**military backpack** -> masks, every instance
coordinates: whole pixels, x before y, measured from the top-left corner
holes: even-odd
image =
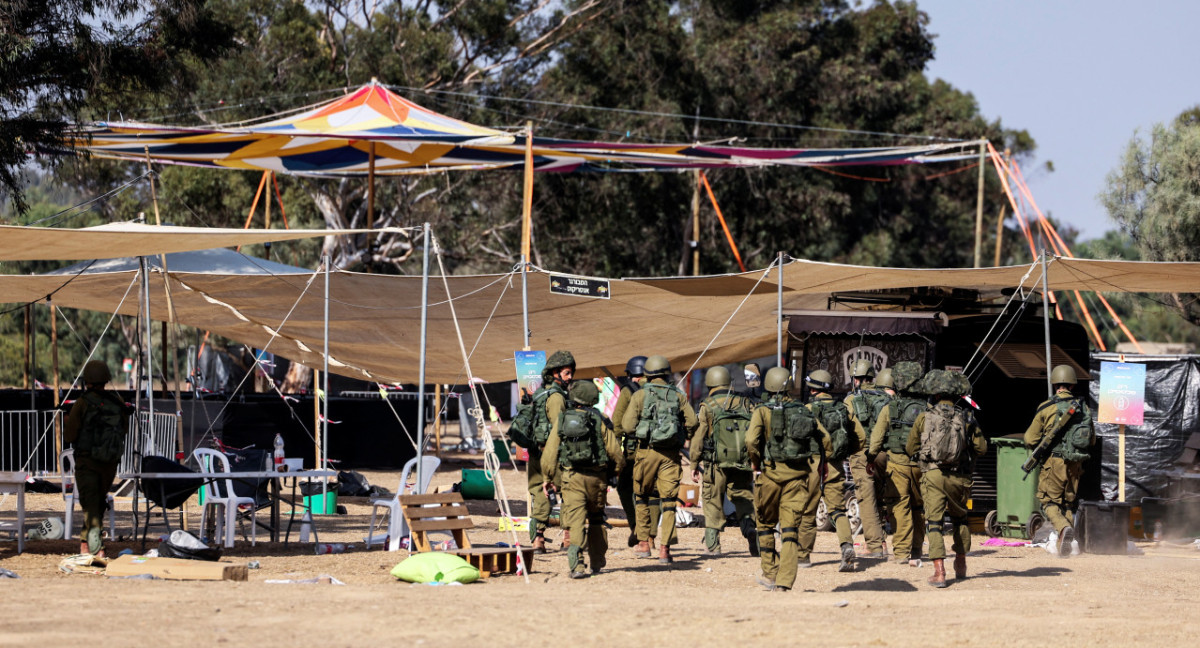
[[[887,450],[893,452],[901,454],[907,454],[906,446],[912,427],[920,413],[925,410],[926,404],[923,400],[901,396],[893,400],[890,411],[889,427],[886,432],[885,445]]]
[[[100,393],[89,391],[82,398],[87,406],[83,418],[75,448],[78,455],[91,458],[99,463],[113,463],[119,461],[123,453],[127,428],[125,406],[118,397],[108,392]]]
[[[592,407],[572,403],[561,413],[558,424],[559,444],[558,458],[560,465],[573,469],[604,467],[609,461],[602,437],[603,423],[600,414]]]
[[[852,425],[849,418],[849,412],[844,403],[832,400],[814,399],[811,404],[815,416],[824,426],[830,437],[831,454],[828,458],[832,461],[842,461],[855,451],[855,436],[851,429]]]
[[[635,434],[640,443],[649,445],[651,448],[671,450],[680,448],[684,444],[685,429],[680,408],[681,394],[673,385],[658,383],[646,383],[642,388],[645,394]]]
[[[751,418],[751,412],[745,398],[731,394],[726,396],[714,396],[706,400],[705,404],[712,417],[712,424],[709,435],[705,440],[706,445],[711,442],[711,455],[706,459],[723,468],[735,467],[747,468],[750,462],[744,445]]]
[[[811,410],[803,404],[795,401],[778,401],[770,400],[762,406],[771,409],[771,423],[769,435],[767,439],[767,459],[771,461],[794,462],[806,460],[812,456],[817,442],[818,430],[817,421]]]
[[[1094,430],[1089,409],[1080,399],[1055,397],[1040,409],[1053,406],[1057,408],[1057,417],[1063,417],[1073,406],[1074,412],[1070,418],[1059,423],[1057,430],[1046,431],[1057,436],[1058,440],[1052,447],[1051,454],[1060,457],[1067,462],[1079,462],[1090,458],[1090,449],[1094,441]]]
[[[518,404],[518,411],[511,424],[508,433],[509,438],[520,447],[529,449],[544,446],[549,437],[552,427],[547,411],[546,403],[549,397],[556,392],[566,398],[566,393],[556,382],[551,382],[536,391],[529,403]]]
[[[959,464],[964,458],[967,444],[967,434],[968,422],[966,412],[947,403],[941,403],[934,405],[928,405],[925,410],[924,424],[921,433],[920,459],[927,464],[935,464],[939,466]]]
[[[883,391],[871,389],[864,389],[854,393],[850,401],[853,405],[855,417],[869,433],[883,408],[891,401],[891,397]]]

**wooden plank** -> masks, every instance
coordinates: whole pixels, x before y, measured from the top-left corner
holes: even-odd
[[[429,504],[443,504],[455,502],[462,503],[463,499],[461,493],[433,493],[429,494],[405,495],[398,498],[402,506],[407,506]]]
[[[474,527],[473,521],[469,518],[454,518],[456,519],[436,520],[409,520],[410,529],[415,532],[422,531],[435,531],[461,529],[469,529]]]
[[[453,518],[460,517],[469,517],[469,512],[465,506],[456,506],[445,505],[434,507],[404,507],[404,515],[410,519],[415,519],[439,517]]]
[[[144,557],[127,554],[118,557],[108,563],[105,574],[110,577],[131,576],[149,574],[168,580],[246,581],[248,577],[248,566],[243,563],[215,562],[159,557]]]

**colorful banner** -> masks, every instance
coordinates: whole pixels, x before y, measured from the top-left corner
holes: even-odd
[[[546,362],[546,351],[515,351],[516,378],[518,387],[518,402],[523,401],[526,396],[530,396],[540,388],[542,384],[541,374]]]
[[[1097,422],[1124,425],[1143,425],[1145,400],[1146,368],[1144,364],[1116,362],[1102,362],[1098,401],[1099,405]]]

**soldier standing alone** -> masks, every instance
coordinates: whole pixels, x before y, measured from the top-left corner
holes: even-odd
[[[570,402],[561,415],[546,444],[541,466],[545,477],[544,488],[548,490],[556,483],[562,483],[562,520],[570,538],[567,550],[570,579],[583,578],[599,572],[606,565],[607,535],[604,526],[608,476],[620,471],[624,463],[624,455],[610,422],[594,409],[599,395],[596,385],[590,380],[572,382],[569,391]],[[585,546],[588,553],[589,572],[580,554]]]
[[[1074,527],[1078,485],[1083,469],[1083,463],[1090,455],[1090,449],[1096,440],[1090,410],[1084,402],[1073,395],[1072,390],[1078,381],[1075,372],[1069,365],[1058,365],[1051,371],[1051,381],[1055,389],[1055,396],[1041,404],[1024,436],[1025,445],[1032,450],[1043,442],[1050,444],[1050,454],[1042,466],[1038,481],[1037,496],[1046,519],[1052,523],[1059,538],[1059,552],[1062,557],[1070,554],[1072,542],[1075,538]]]
[[[967,505],[972,485],[972,474],[976,458],[986,452],[987,442],[973,416],[955,405],[957,398],[969,393],[969,384],[960,373],[934,369],[923,378],[926,392],[932,395],[930,404],[917,417],[910,432],[906,448],[909,455],[918,457],[922,470],[922,491],[925,507],[929,555],[934,564],[934,575],[927,579],[930,585],[939,588],[947,587],[944,563],[946,551],[942,533],[942,520],[948,515],[953,526],[953,540],[955,580],[967,578],[966,555],[971,545]]]
[[[661,541],[658,562],[668,565],[673,561],[669,547],[676,543],[675,516],[681,473],[681,451],[685,441],[698,425],[695,414],[685,394],[667,381],[671,371],[669,362],[665,356],[655,355],[646,359],[644,372],[649,381],[633,395],[622,421],[624,428],[633,430],[638,443],[633,474],[636,497],[637,533],[639,542],[634,552],[637,557],[650,557],[651,516],[652,496],[661,496]]]
[[[689,444],[689,459],[694,467],[692,479],[703,484],[703,507],[705,519],[705,554],[718,556],[721,552],[720,535],[725,523],[723,500],[727,494],[738,515],[741,532],[748,542],[751,556],[758,556],[753,499],[753,477],[745,447],[745,439],[752,412],[747,398],[731,391],[731,375],[724,366],[708,369],[704,381],[710,392],[699,407],[698,415],[699,425]]]
[[[75,468],[75,481],[81,507],[85,516],[81,534],[80,552],[105,557],[102,541],[103,515],[106,503],[106,496],[113,483],[124,448],[130,410],[118,396],[105,388],[112,376],[105,362],[91,360],[82,369],[82,379],[86,385],[86,391],[73,405],[64,426],[64,441],[74,444]]]

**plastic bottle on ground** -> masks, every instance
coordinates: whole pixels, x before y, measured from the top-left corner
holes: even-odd
[[[346,545],[342,543],[319,543],[315,545],[315,553],[318,555],[343,553],[346,549]]]

